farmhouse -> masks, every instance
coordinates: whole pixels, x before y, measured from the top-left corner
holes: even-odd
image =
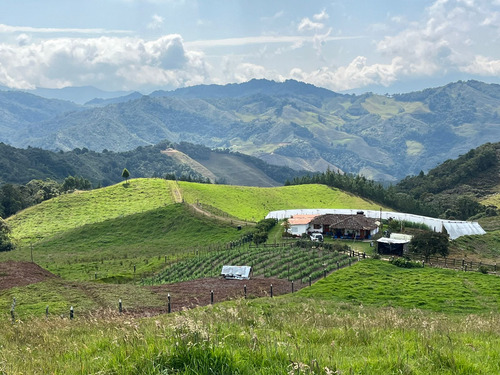
[[[365,216],[369,218],[373,218],[377,220],[387,220],[392,219],[426,225],[436,232],[446,232],[452,240],[465,235],[482,235],[486,233],[482,227],[476,222],[467,221],[447,220],[440,219],[410,214],[387,211],[363,210]],[[280,220],[287,218],[295,217],[299,215],[317,215],[331,214],[354,215],[359,211],[355,209],[292,209],[290,210],[282,210],[269,212],[266,218],[274,218]]]
[[[299,236],[305,233],[309,234],[314,233],[320,233],[337,238],[364,239],[368,239],[378,232],[379,223],[375,219],[367,218],[361,210],[354,215],[335,214],[313,215],[298,215],[292,216],[289,220],[290,227],[289,232],[293,235]]]

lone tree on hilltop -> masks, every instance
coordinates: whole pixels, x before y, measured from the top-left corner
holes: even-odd
[[[130,178],[130,174],[128,170],[126,169],[128,168],[124,168],[122,174],[122,178],[124,178],[127,183],[128,181],[129,176]]]

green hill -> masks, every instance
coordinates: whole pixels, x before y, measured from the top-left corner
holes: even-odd
[[[327,278],[319,281],[311,287],[299,291],[298,295],[312,298],[327,299],[332,299],[338,302],[348,301],[356,304],[424,309],[445,313],[479,313],[500,312],[500,278],[473,272],[457,272],[453,270],[426,268],[400,268],[383,261],[369,260],[357,263],[353,266],[334,273]]]
[[[137,274],[150,273],[165,266],[165,256],[172,261],[180,257],[192,255],[194,250],[218,246],[237,240],[251,229],[251,223],[264,219],[269,211],[290,208],[345,208],[378,209],[379,205],[322,185],[309,185],[272,188],[262,188],[178,182],[161,179],[134,179],[127,182],[99,189],[62,195],[25,210],[6,220],[12,230],[12,238],[19,248],[11,252],[0,254],[0,260],[30,260],[32,255],[37,263],[57,274],[69,279],[89,280],[94,277],[112,279],[116,277],[131,280],[134,264]],[[243,225],[242,230],[237,230],[242,220],[250,223]]]

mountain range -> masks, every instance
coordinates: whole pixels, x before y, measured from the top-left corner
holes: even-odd
[[[429,170],[446,160],[455,158],[482,144],[500,139],[500,85],[472,81],[451,83],[445,86],[416,92],[393,95],[377,95],[370,93],[359,95],[340,94],[308,84],[291,80],[280,82],[264,80],[253,80],[242,84],[196,86],[170,91],[157,91],[147,95],[130,93],[123,97],[92,100],[85,105],[54,99],[46,99],[27,93],[5,91],[0,93],[0,141],[19,148],[33,147],[67,151],[77,148],[122,152],[168,140],[175,143],[186,142],[204,145],[210,148],[228,149],[257,157],[271,164],[285,166],[298,170],[323,171],[329,169],[360,174],[375,180],[396,181],[406,176]]]

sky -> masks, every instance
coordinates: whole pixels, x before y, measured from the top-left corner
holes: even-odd
[[[408,92],[442,85],[459,80],[474,79],[490,83],[500,83],[500,0],[274,0],[43,0],[0,0],[0,86],[17,89],[52,88],[91,86],[108,91],[139,91],[146,94],[159,89],[167,90],[201,84],[220,84],[244,82],[254,78],[280,81],[294,79],[339,92],[368,92],[389,93]]]

